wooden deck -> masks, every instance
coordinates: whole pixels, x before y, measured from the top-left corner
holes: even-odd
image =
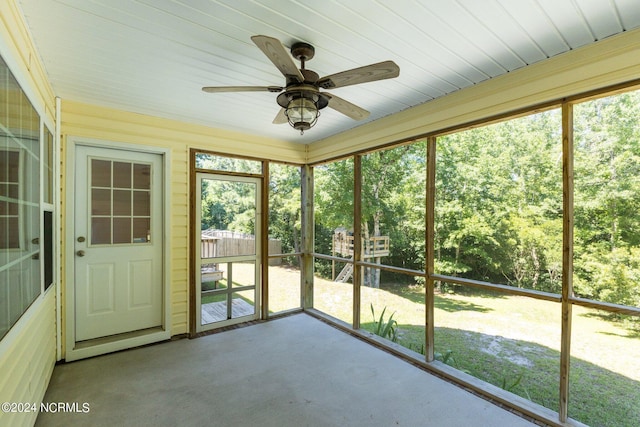
[[[389,236],[373,236],[368,239],[362,239],[362,253],[363,259],[376,258],[388,256],[390,251],[389,242]],[[332,248],[332,255],[340,255],[350,257],[352,257],[354,252],[354,236],[343,233],[336,233],[333,235]]]
[[[201,320],[203,325],[221,321],[227,320],[227,302],[225,301],[210,303],[201,305]],[[236,318],[246,316],[251,316],[255,314],[255,307],[239,297],[232,300],[232,318]]]

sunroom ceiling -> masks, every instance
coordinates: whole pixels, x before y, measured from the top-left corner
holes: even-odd
[[[313,142],[528,65],[627,30],[640,26],[639,0],[348,0],[263,0],[18,0],[56,95],[66,99],[300,143]],[[323,110],[317,125],[302,136],[288,125],[271,124],[279,109],[271,92],[208,94],[201,91],[202,86],[248,85],[263,86],[284,86],[284,78],[249,38],[259,34],[279,38],[287,47],[299,40],[315,45],[316,55],[306,66],[322,76],[386,60],[394,60],[401,69],[399,78],[334,89],[332,93],[372,112],[367,120],[356,122],[329,108]]]

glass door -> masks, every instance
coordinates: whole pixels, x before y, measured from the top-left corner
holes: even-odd
[[[196,190],[196,234],[195,238],[198,255],[196,262],[196,331],[198,332],[256,319],[259,315],[260,239],[260,178],[243,177],[198,173],[197,177]]]

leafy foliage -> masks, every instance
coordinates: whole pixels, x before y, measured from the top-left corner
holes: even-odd
[[[514,286],[545,290],[550,290],[559,287],[557,269],[561,266],[562,185],[560,119],[558,110],[539,114],[453,134],[438,140],[436,218],[436,272],[497,283],[505,282]],[[557,235],[546,235],[552,229]]]
[[[640,253],[640,163],[640,93],[636,91],[584,103],[575,108],[576,121],[575,200],[576,245],[574,290],[580,295],[609,302],[640,307],[640,266],[638,257]]]
[[[556,293],[561,291],[562,257],[562,159],[560,111],[556,109],[464,131],[437,138],[436,172],[435,269],[437,273]],[[574,174],[575,247],[574,260],[574,292],[579,296],[640,307],[640,154],[640,91],[590,101],[577,105],[574,110],[575,159]],[[391,244],[390,253],[380,261],[386,264],[416,270],[425,269],[425,213],[426,145],[423,141],[362,155],[362,233],[364,237],[389,235]],[[354,161],[350,158],[314,167],[315,252],[330,254],[333,231],[340,227],[353,230]],[[274,165],[270,169],[270,235],[283,241],[283,251],[300,251],[300,168]],[[227,223],[251,233],[250,211],[245,207],[248,195],[228,185],[210,193],[216,196],[203,201],[203,228]],[[365,284],[376,288],[380,282],[380,270],[364,269]],[[203,165],[225,162],[221,157],[200,159]],[[221,167],[248,168],[252,165],[225,163]],[[326,277],[331,271],[317,271]]]
[[[374,309],[373,304],[370,306],[374,324],[373,333],[381,337],[389,339],[393,342],[397,342],[398,338],[398,322],[392,317],[396,314],[393,312],[386,321],[384,317],[387,307],[384,307],[381,313],[379,318],[377,318]]]
[[[270,164],[269,202],[269,232],[270,238],[281,240],[282,248],[282,253],[301,252],[301,193],[300,189],[301,181],[300,168],[291,166],[275,164]]]

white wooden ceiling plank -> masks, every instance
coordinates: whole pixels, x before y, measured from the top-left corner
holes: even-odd
[[[448,1],[446,2],[431,2],[429,5],[430,10],[438,15],[444,22],[448,22],[450,26],[459,29],[461,35],[471,44],[491,58],[493,62],[498,65],[503,69],[503,73],[526,65],[524,61],[513,52],[506,48],[503,42],[484,25],[475,18],[469,11],[456,1]]]
[[[140,72],[149,75],[151,79],[177,78],[189,72],[182,73],[182,69],[187,70],[193,67],[193,61],[199,61],[203,64],[202,69],[207,70],[211,73],[225,73],[229,66],[230,59],[225,56],[212,57],[209,66],[205,67],[206,62],[184,50],[153,49],[153,36],[145,43],[146,36],[137,36],[126,28],[121,31],[109,33],[109,38],[100,38],[98,44],[87,45],[82,37],[74,38],[76,57],[82,57],[85,62],[88,58],[98,69],[113,68],[112,73],[102,78],[116,77],[122,79],[118,74],[123,67],[131,70],[121,74],[128,77],[133,77]],[[255,79],[256,69],[251,63],[240,64],[242,58],[238,56],[233,58],[238,64],[239,69],[228,73],[228,80],[234,79],[232,84],[263,84]],[[272,81],[265,79],[264,84],[283,84],[284,80],[276,72]],[[251,42],[251,49],[262,62],[267,61],[259,50]],[[88,21],[85,28],[80,28],[79,34],[90,30],[96,30],[96,25]],[[114,63],[113,58],[109,53],[114,46],[118,46],[118,61]],[[171,64],[159,67],[154,64],[156,60],[160,60],[165,64]],[[67,65],[74,63],[72,58],[64,58]],[[202,84],[213,84],[203,79]],[[217,66],[224,61],[225,67]],[[65,47],[70,45],[60,41]],[[137,42],[132,46],[131,40]]]
[[[624,30],[628,31],[637,27],[640,26],[640,5],[637,0],[613,0],[618,15],[623,25]]]
[[[493,58],[473,40],[466,35],[467,28],[447,20],[448,14],[442,12],[438,13],[438,8],[442,9],[442,3],[434,2],[420,3],[417,6],[421,8],[429,15],[435,18],[429,21],[431,24],[428,29],[429,33],[436,37],[450,49],[471,63],[473,67],[477,68],[490,77],[495,77],[504,73],[507,70]],[[409,15],[413,19],[422,19],[422,13],[418,14],[413,13]]]
[[[474,80],[459,70],[468,68],[465,64],[440,45],[434,42],[423,32],[413,25],[387,5],[382,5],[378,2],[353,0],[348,2],[344,2],[344,6],[350,10],[353,16],[359,16],[363,21],[362,28],[370,28],[369,32],[378,34],[379,44],[373,47],[400,56],[408,63],[412,64],[416,67],[427,70],[442,80],[441,86],[448,92],[473,84]],[[403,3],[399,3],[392,6],[398,8]],[[406,15],[406,11],[400,9],[399,12]],[[362,36],[367,39],[366,31]]]
[[[595,0],[577,0],[577,4],[579,9],[585,18],[589,26],[592,30],[597,40],[599,40],[617,33],[623,30],[622,25],[616,12],[609,1]]]
[[[223,5],[209,1],[196,4],[186,4],[182,2],[160,2],[149,0],[143,0],[151,6],[160,9],[169,14],[201,28],[198,38],[200,39],[198,46],[204,52],[212,53],[219,56],[223,56],[227,59],[237,58],[239,63],[253,59],[257,62],[247,65],[253,69],[261,64],[263,60],[267,60],[257,48],[250,38],[256,32],[247,30],[231,23],[233,11]],[[278,75],[277,71],[269,74]],[[204,7],[204,9],[199,9],[195,6]]]
[[[474,83],[477,83],[484,80],[501,74],[505,70],[496,64],[481,50],[476,48],[457,31],[451,26],[446,23],[438,16],[429,10],[429,3],[415,3],[404,0],[401,4],[406,4],[406,7],[415,7],[414,11],[405,13],[404,17],[410,24],[419,29],[422,33],[421,39],[425,37],[447,50],[449,54],[456,57],[464,70],[460,72],[465,72]]]
[[[216,3],[235,11],[226,18],[231,24],[243,29],[248,33],[252,35],[259,34],[264,34],[280,39],[287,47],[294,41],[299,40],[299,34],[307,33],[311,34],[320,30],[315,28],[313,19],[310,19],[307,25],[301,23],[291,15],[296,7],[296,3],[288,3],[280,2],[279,8],[273,8],[264,2],[240,2],[233,0],[216,0]],[[197,5],[203,2],[201,0],[196,0]],[[280,9],[288,11],[284,13]]]
[[[274,70],[269,73],[262,73],[264,77],[264,81],[255,74],[261,74],[257,71],[268,61],[256,47],[251,43],[245,43],[250,49],[252,54],[258,58],[255,63],[246,57],[236,53],[228,49],[219,49],[207,59],[214,65],[210,67],[210,74],[215,73],[223,77],[222,80],[234,85],[242,84],[246,84],[257,85],[255,84],[275,85],[284,84],[284,78]],[[168,63],[175,64],[170,71],[166,67],[160,68],[155,66],[155,62],[157,58],[147,58],[143,64],[132,64],[144,72],[157,73],[156,69],[173,72],[180,73],[182,69],[188,70],[187,63],[185,63],[185,58],[196,58],[205,56],[205,51],[190,52],[190,48],[179,49],[182,43],[178,43],[178,49],[173,51],[182,53],[179,58],[174,58]],[[211,79],[208,81],[203,80],[203,85],[212,85]],[[224,67],[216,66],[215,63],[225,63]],[[142,48],[142,51],[148,52],[150,50]],[[134,27],[136,23],[128,25]],[[159,31],[165,32],[164,28]],[[112,19],[117,19],[117,17],[112,17]],[[203,50],[207,47],[203,45]]]
[[[570,48],[567,43],[561,35],[556,27],[541,7],[535,0],[521,1],[516,2],[508,0],[499,0],[501,6],[521,29],[542,51],[547,58],[566,51]]]
[[[426,2],[414,0],[322,0],[244,0],[18,0],[56,95],[72,100],[304,143],[314,141],[424,102],[532,62],[640,25],[640,11],[635,0],[455,0]],[[355,122],[330,109],[324,110],[318,126],[301,136],[286,125],[277,126],[270,124],[278,110],[274,93],[205,94],[199,89],[206,85],[281,85],[284,78],[249,38],[256,34],[265,34],[281,39],[286,46],[296,41],[306,41],[316,46],[316,57],[306,65],[323,76],[388,59],[401,65],[399,78],[335,89],[331,92],[372,112],[367,121]]]
[[[421,94],[416,94],[416,92],[401,85],[394,84],[395,82],[389,81],[384,90],[379,90],[375,92],[363,90],[357,86],[334,89],[327,92],[338,96],[364,108],[369,110],[377,106],[384,106],[388,107],[391,103],[398,108],[403,107],[403,109],[421,102],[425,96]]]
[[[595,35],[588,24],[583,15],[573,2],[568,1],[548,0],[536,0],[542,9],[553,23],[562,37],[571,49],[573,49],[591,43],[595,40]]]
[[[458,0],[463,7],[483,26],[494,35],[501,43],[495,46],[502,46],[503,51],[508,51],[523,61],[524,65],[532,64],[546,58],[545,54],[542,50],[510,15],[506,13],[497,0],[493,1],[479,2],[475,0]]]
[[[394,60],[400,67],[403,82],[413,89],[425,93],[442,95],[458,88],[439,76],[429,67],[425,67],[420,64],[415,64],[414,60],[398,51],[398,43],[390,45],[385,41],[386,44],[375,43],[371,41],[372,36],[366,32],[368,31],[380,40],[387,40],[387,35],[373,30],[368,22],[359,12],[348,8],[346,3],[336,3],[334,7],[328,8],[326,16],[330,17],[332,21],[341,19],[345,24],[340,28],[350,36],[341,38],[348,41],[339,51],[330,47],[331,40],[319,42],[315,40],[310,42],[316,46],[316,57],[325,54],[325,61],[321,62],[328,65],[323,68],[324,72],[320,72],[321,68],[316,66],[315,57],[311,67],[321,75],[325,75],[389,59]],[[350,58],[349,63],[341,62],[338,66],[333,59],[345,55]],[[318,1],[309,5],[310,8],[323,6]],[[329,56],[331,51],[335,52],[335,55]]]
[[[239,40],[211,30],[190,20],[180,19],[176,16],[151,5],[136,3],[140,9],[134,11],[135,13],[120,14],[122,8],[117,4],[108,3],[109,7],[102,12],[104,16],[130,28],[133,33],[141,30],[144,34],[140,38],[150,38],[149,48],[141,49],[142,53],[149,50],[155,45],[157,51],[181,52],[181,59],[188,56],[201,57],[210,53],[215,39],[214,57],[223,58],[230,73],[244,71],[244,72],[255,71],[261,56],[248,36],[245,40]],[[163,40],[162,46],[166,47],[166,43],[175,44],[173,49],[158,49],[158,39]],[[155,61],[155,57],[149,57],[151,67]],[[146,15],[145,20],[139,20],[138,15]],[[251,58],[255,54],[256,62],[252,63]]]

